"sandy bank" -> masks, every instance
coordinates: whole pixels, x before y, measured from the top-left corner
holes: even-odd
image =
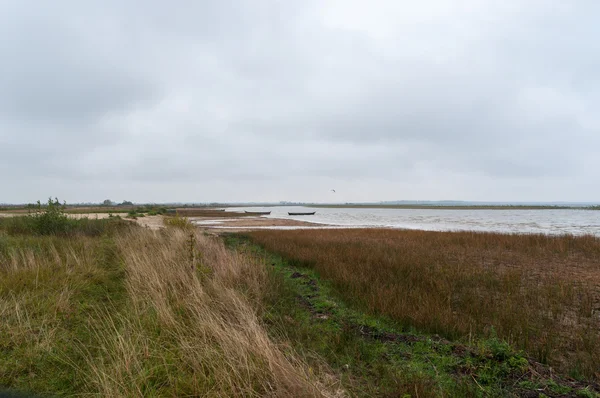
[[[230,232],[242,231],[246,231],[253,228],[258,228],[256,229],[267,227],[274,228],[281,227],[285,228],[294,227],[324,227],[326,225],[296,220],[272,218],[258,217],[233,218],[229,219],[214,219],[203,217],[195,217],[190,219],[196,226],[202,229],[215,231],[218,230]]]

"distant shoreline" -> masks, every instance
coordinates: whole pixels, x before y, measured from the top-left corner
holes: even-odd
[[[444,210],[600,210],[600,206],[573,206],[551,205],[411,205],[388,205],[366,204],[349,204],[347,205],[310,205],[307,207],[322,208],[347,208],[358,209],[362,208],[367,209],[421,209]]]

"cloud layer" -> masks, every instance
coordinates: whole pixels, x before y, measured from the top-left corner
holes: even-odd
[[[408,199],[438,199],[544,201],[593,201],[599,199],[600,155],[600,79],[599,30],[594,18],[600,10],[598,2],[519,1],[431,0],[418,2],[340,0],[292,2],[271,0],[202,2],[122,1],[82,2],[67,0],[41,4],[32,0],[0,2],[0,162],[6,181],[0,193],[0,202],[30,202],[53,194],[70,202],[111,200],[158,201],[362,201]]]

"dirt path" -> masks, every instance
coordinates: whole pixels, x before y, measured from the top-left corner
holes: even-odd
[[[164,216],[159,215],[155,215],[157,216],[147,216],[139,218],[136,219],[138,220],[133,220],[142,226],[153,230],[157,230],[165,227],[163,221]]]

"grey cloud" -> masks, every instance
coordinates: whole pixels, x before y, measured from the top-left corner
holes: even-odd
[[[43,4],[40,11],[37,6],[31,8],[24,6],[19,16],[4,15],[0,32],[4,38],[0,44],[3,60],[0,77],[0,114],[4,120],[18,121],[24,124],[40,124],[47,128],[57,124],[63,126],[79,125],[92,122],[106,114],[115,111],[123,112],[136,103],[151,101],[157,90],[153,83],[144,79],[144,74],[137,71],[134,65],[122,65],[121,60],[114,58],[117,49],[104,48],[97,42],[107,31],[86,24],[75,16],[71,17],[51,12],[46,15]],[[118,40],[109,41],[106,46],[118,44]]]
[[[535,200],[593,200],[600,190],[585,182],[597,178],[600,165],[596,152],[600,138],[600,118],[596,109],[600,95],[595,16],[600,7],[594,2],[561,3],[538,0],[495,2],[431,0],[413,4],[379,0],[370,5],[360,1],[315,1],[299,2],[261,1],[185,2],[133,1],[81,2],[65,0],[42,5],[32,2],[5,2],[0,8],[0,166],[16,175],[15,190],[0,193],[0,201],[30,201],[46,189],[61,190],[42,194],[65,195],[74,200],[101,200],[98,194],[135,200],[331,200],[324,187],[337,182],[348,195],[338,200],[430,199]]]

